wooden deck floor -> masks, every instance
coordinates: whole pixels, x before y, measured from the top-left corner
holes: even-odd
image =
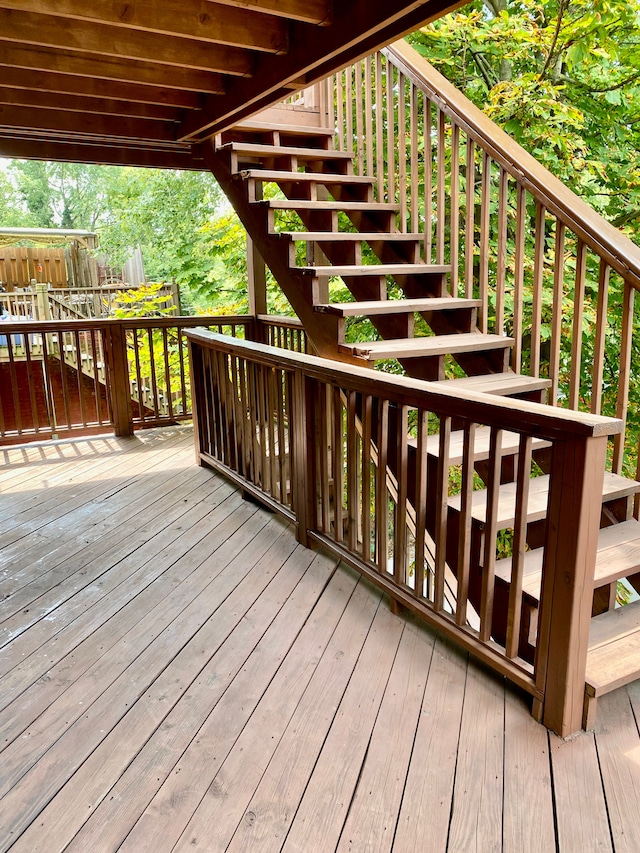
[[[195,465],[189,428],[144,432],[131,439],[98,438],[0,451],[0,850],[5,851],[257,851],[480,851],[640,851],[640,690],[636,684],[600,699],[597,731],[564,743],[533,722],[525,699],[428,629],[391,614],[387,600],[348,569],[324,555],[297,546],[288,524],[243,499],[223,478]]]

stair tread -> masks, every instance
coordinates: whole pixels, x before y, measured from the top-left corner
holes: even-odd
[[[483,426],[477,428],[475,433],[474,450],[473,456],[475,461],[483,461],[489,458],[491,428]],[[462,463],[464,446],[465,434],[464,430],[457,430],[451,433],[449,449],[449,465],[458,465]],[[511,455],[518,452],[520,440],[520,433],[504,430],[502,434],[502,455]],[[427,437],[426,450],[427,456],[438,459],[440,450],[440,441],[438,433]],[[550,442],[540,439],[534,438],[532,443],[534,450],[542,449],[550,446]],[[417,439],[409,438],[408,442],[410,446],[417,448]]]
[[[547,389],[551,385],[551,381],[545,378],[528,376],[514,373],[497,373],[443,380],[431,384],[471,390],[500,395],[507,395]]]
[[[393,339],[340,345],[341,350],[372,360],[391,358],[403,358],[444,355],[457,352],[483,351],[513,346],[513,339],[507,337],[477,333],[461,333],[447,335],[417,338]]]
[[[637,679],[640,675],[640,600],[604,613],[592,618],[591,622],[585,678],[587,695],[597,697]]]
[[[291,124],[293,125],[264,121],[250,117],[238,123],[236,127],[243,131],[247,130],[270,131],[275,130],[287,134],[306,136],[315,136],[334,137],[335,133],[334,128],[328,127],[320,127]]]
[[[365,185],[373,185],[373,179],[367,176],[353,175],[344,175],[333,173],[274,170],[253,169],[249,170],[242,170],[236,174],[247,180],[256,179],[273,182],[307,182],[324,184],[337,183],[348,185],[356,184]]]
[[[353,152],[305,147],[274,145],[266,143],[259,143],[239,142],[235,141],[223,144],[219,150],[233,151],[235,153],[252,155],[285,156],[294,156],[299,158],[315,160],[349,160],[353,158]]]
[[[298,269],[308,275],[349,277],[354,276],[389,276],[427,274],[442,274],[450,272],[450,265],[432,265],[423,263],[415,264],[406,263],[404,264],[380,264],[336,266],[332,265],[322,266],[310,266],[302,267]]]
[[[352,241],[368,242],[377,241],[391,241],[412,242],[424,241],[424,235],[419,233],[395,232],[333,232],[329,231],[313,232],[304,231],[300,232],[277,232],[280,236],[289,238],[294,241],[323,241],[327,242]]]
[[[460,299],[449,297],[433,297],[422,299],[400,299],[321,304],[314,306],[316,311],[345,317],[350,316],[367,316],[379,314],[408,313],[441,310],[453,310],[478,307],[482,300],[468,299]]]
[[[598,547],[594,577],[594,590],[617,580],[640,572],[640,522],[633,519],[599,530]],[[539,548],[525,553],[524,559],[523,590],[535,599],[539,600],[542,571],[543,549]],[[511,557],[496,562],[496,574],[508,583],[511,576]]]
[[[387,212],[393,213],[399,211],[399,205],[382,202],[342,201],[327,200],[317,201],[289,199],[268,199],[252,202],[252,204],[261,205],[275,209],[291,210],[338,211]]]
[[[527,517],[529,522],[540,520],[546,516],[548,499],[549,483],[550,479],[549,474],[531,478],[529,489],[529,496]],[[603,487],[603,503],[634,494],[640,489],[640,483],[605,471]],[[508,483],[500,486],[497,517],[498,529],[512,527],[515,519],[515,508],[517,483]],[[476,522],[486,523],[487,498],[487,490],[473,491],[471,515]],[[459,512],[461,504],[461,496],[457,495],[449,498],[449,506]]]

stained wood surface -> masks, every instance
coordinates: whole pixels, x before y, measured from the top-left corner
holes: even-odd
[[[311,850],[370,851],[548,850],[573,851],[638,849],[636,819],[640,790],[638,769],[640,694],[635,684],[600,699],[596,732],[564,743],[533,721],[526,700],[428,628],[389,613],[388,601],[356,574],[323,554],[297,546],[290,525],[242,498],[232,484],[194,463],[191,431],[181,428],[140,432],[128,439],[96,438],[1,450],[0,519],[11,520],[19,534],[0,551],[0,851],[30,851],[250,851]]]

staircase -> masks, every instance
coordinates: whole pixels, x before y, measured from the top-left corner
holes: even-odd
[[[353,152],[334,149],[334,129],[262,122],[258,116],[221,135],[202,156],[228,196],[262,258],[270,268],[302,322],[318,354],[336,360],[373,367],[381,361],[395,360],[408,376],[461,389],[545,403],[548,394],[557,397],[557,382],[536,374],[541,345],[532,344],[532,376],[513,369],[522,356],[510,357],[517,340],[507,335],[487,332],[486,300],[458,295],[451,265],[425,261],[425,234],[398,229],[398,205],[375,199],[379,178],[364,173]],[[640,677],[640,601],[616,608],[617,582],[626,578],[631,587],[640,589],[640,523],[633,516],[633,501],[640,483],[620,475],[620,445],[613,455],[615,472],[606,472],[602,496],[602,514],[593,592],[592,623],[586,672],[584,726],[592,726],[598,696]],[[526,548],[521,596],[525,605],[516,654],[533,664],[542,578],[542,552],[539,546],[547,519],[549,464],[543,441],[533,441],[532,452],[538,469],[528,488],[526,512]],[[519,434],[506,432],[502,436],[497,530],[513,530],[516,516],[515,470],[519,451]],[[469,575],[469,600],[478,611],[482,603],[484,534],[489,490],[475,489],[470,512],[472,552]],[[491,636],[500,644],[506,644],[508,604],[512,591],[512,556],[495,561],[496,597]],[[455,518],[463,525],[461,497],[453,495],[447,503],[451,520],[446,562],[455,576],[458,572],[458,537]],[[486,484],[490,440],[489,429],[477,428],[471,465]],[[349,322],[366,319],[374,332],[367,341],[349,339]],[[463,435],[452,433],[449,466],[462,465]],[[427,469],[436,475],[439,445],[435,435],[427,447]],[[349,301],[332,301],[329,280],[341,282],[350,295]],[[427,507],[426,530],[435,536],[437,507]],[[408,439],[409,464],[415,463],[416,443]]]

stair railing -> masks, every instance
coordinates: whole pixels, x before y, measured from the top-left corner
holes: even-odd
[[[532,695],[534,715],[564,736],[581,728],[590,612],[600,506],[608,436],[622,428],[619,420],[485,395],[433,389],[431,384],[197,330],[187,332],[191,360],[197,453],[201,462],[223,472],[250,494],[294,522],[301,543],[320,543],[386,591],[395,600],[418,614]],[[539,611],[528,609],[522,593],[526,544],[536,526],[544,556]],[[484,514],[478,524],[473,479],[475,436],[480,424],[490,429],[488,491]],[[532,484],[532,445],[541,439],[550,445],[549,498],[533,514],[528,497]],[[517,434],[514,497],[510,515],[498,501],[502,457],[509,440],[505,429]],[[495,566],[500,532],[507,526],[512,527],[510,585],[502,585]],[[463,430],[460,494],[452,498],[452,423]],[[446,593],[454,564],[457,580]]]
[[[397,229],[423,234],[425,261],[451,265],[450,293],[481,299],[480,331],[511,335],[515,340],[511,362],[512,370],[550,379],[549,400],[555,406],[616,416],[625,421],[629,410],[629,378],[638,367],[632,345],[634,329],[640,327],[634,296],[640,285],[640,249],[581,200],[501,130],[404,41],[400,41],[331,77],[338,148],[354,151],[356,172],[374,176],[377,199],[398,203]],[[616,473],[634,474],[637,464],[637,447],[621,433],[615,436],[609,466]]]

